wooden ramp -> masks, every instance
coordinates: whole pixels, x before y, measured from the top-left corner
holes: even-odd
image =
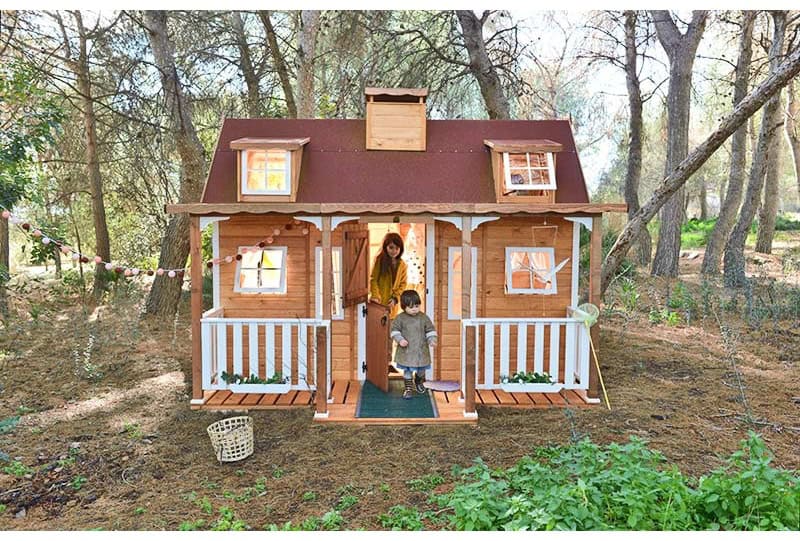
[[[439,416],[435,418],[355,418],[356,410],[361,388],[360,381],[337,380],[333,382],[331,395],[333,400],[328,403],[328,417],[314,417],[314,422],[327,423],[373,424],[388,425],[417,424],[477,424],[477,417],[465,417],[463,411],[463,402],[459,400],[459,392],[433,392]],[[230,410],[241,411],[265,409],[314,408],[314,393],[307,391],[291,391],[285,394],[233,393],[229,391],[206,391],[203,405],[191,405],[192,409],[219,411]],[[533,409],[568,407],[594,407],[598,405],[590,402],[584,391],[564,390],[558,393],[510,393],[498,390],[476,390],[476,405],[487,407],[503,407]]]

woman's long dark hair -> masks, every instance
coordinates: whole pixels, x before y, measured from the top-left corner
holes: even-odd
[[[393,281],[396,274],[396,267],[392,265],[392,259],[387,252],[387,247],[390,243],[400,248],[397,258],[398,260],[402,257],[404,250],[404,245],[402,237],[397,233],[391,232],[386,234],[383,240],[381,251],[379,253],[376,257],[375,265],[380,264],[380,274],[392,273],[391,274]]]

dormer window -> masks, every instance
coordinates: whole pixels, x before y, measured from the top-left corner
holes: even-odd
[[[241,155],[242,194],[249,195],[289,195],[291,183],[291,151],[277,149],[267,150],[242,150]]]
[[[556,154],[564,147],[559,143],[548,140],[483,140],[490,149],[493,174],[495,182],[495,191],[497,202],[544,203],[554,203],[557,188],[556,167]]]
[[[554,161],[552,152],[535,152],[517,153],[503,152],[504,175],[505,187],[507,191],[518,190],[556,190]]]
[[[237,170],[238,201],[244,202],[284,201],[294,202],[296,198],[303,148],[310,138],[287,139],[269,138],[245,138],[231,141],[230,149],[238,151]]]

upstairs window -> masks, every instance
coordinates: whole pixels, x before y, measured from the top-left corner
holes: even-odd
[[[250,248],[245,253],[240,246],[239,251],[241,259],[237,261],[236,276],[233,291],[247,293],[286,293],[286,263],[287,247],[274,247],[258,250]]]
[[[503,152],[504,176],[506,190],[556,190],[554,159],[552,152],[533,152],[517,153]]]
[[[289,195],[291,191],[291,159],[289,151],[280,149],[256,150],[242,150],[241,155],[242,194],[249,195]]]

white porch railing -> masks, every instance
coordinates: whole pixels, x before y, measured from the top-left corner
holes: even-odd
[[[466,366],[465,329],[469,326],[475,327],[476,389],[495,389],[500,387],[501,376],[510,376],[517,372],[547,372],[555,383],[563,384],[564,389],[589,389],[589,331],[583,323],[573,318],[473,318],[462,320],[462,382],[466,377]]]
[[[225,318],[220,308],[205,312],[201,321],[202,359],[202,390],[226,390],[230,386],[222,378],[223,371],[244,376],[254,375],[266,379],[278,372],[290,378],[291,390],[316,390],[316,368],[318,360],[317,328],[322,327],[326,329],[327,340],[326,365],[326,386],[329,396],[331,387],[330,348],[330,321],[310,318],[276,319],[254,318]]]

